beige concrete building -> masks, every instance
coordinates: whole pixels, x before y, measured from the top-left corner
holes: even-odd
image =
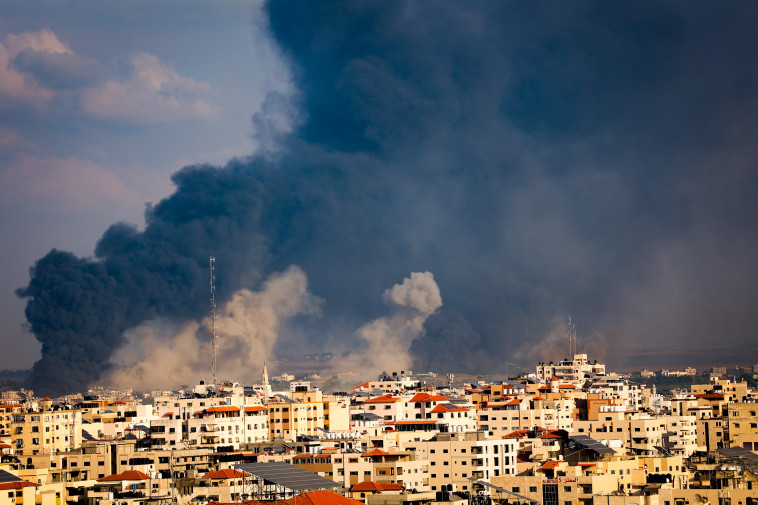
[[[573,423],[572,414],[574,402],[568,399],[538,399],[528,396],[513,398],[501,401],[479,403],[477,411],[479,429],[487,433],[491,437],[498,438],[518,430],[525,430],[537,427],[548,429],[571,431]]]
[[[46,399],[41,410],[26,412],[17,412],[12,414],[11,433],[12,444],[17,455],[27,457],[32,455],[77,449],[82,445],[82,415],[81,410],[75,409],[68,410],[51,408],[51,400]]]
[[[728,446],[733,447],[741,447],[753,451],[758,451],[758,403],[733,403],[728,405],[727,426],[727,434]]]
[[[663,416],[653,417],[647,414],[634,411],[611,411],[605,412],[601,411],[598,421],[574,421],[573,434],[586,435],[598,440],[618,441],[629,451],[641,456],[654,456],[666,450],[672,454],[688,456],[698,449],[696,427],[696,419],[692,416]]]
[[[556,364],[551,363],[547,364],[541,363],[536,366],[536,375],[541,379],[546,381],[553,377],[575,382],[583,381],[587,375],[605,375],[605,365],[596,363],[598,361],[590,362],[587,354],[574,354],[572,359],[563,360]]]
[[[516,459],[517,441],[510,439],[486,439],[483,432],[471,432],[469,433],[442,433],[427,441],[409,442],[404,448],[409,451],[416,451],[418,458],[429,460],[429,484],[432,491],[440,491],[444,484],[454,484],[460,492],[473,490],[470,478],[481,479],[489,479],[500,475],[516,473]]]
[[[267,404],[269,419],[269,438],[273,439],[280,438],[287,440],[295,440],[299,435],[319,436],[322,430],[327,431],[348,431],[350,427],[350,414],[348,400],[327,395],[323,395],[321,391],[314,391],[299,391],[293,392],[291,398],[273,397]]]

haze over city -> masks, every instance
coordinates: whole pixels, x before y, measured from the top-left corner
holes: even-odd
[[[0,368],[32,369],[31,382],[37,392],[73,393],[99,381],[170,380],[208,366],[209,257],[215,257],[221,355],[229,369],[259,377],[264,361],[294,349],[348,356],[341,366],[381,372],[387,362],[443,372],[503,372],[510,362],[526,365],[567,357],[563,326],[570,315],[577,323],[582,350],[618,368],[756,363],[758,217],[756,155],[758,67],[755,4],[558,2],[176,2],[38,3],[32,14],[26,1],[0,4],[0,121],[1,345]]]

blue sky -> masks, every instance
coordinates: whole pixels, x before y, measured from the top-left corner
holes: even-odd
[[[217,2],[43,2],[7,1],[0,6],[0,234],[4,243],[0,255],[3,266],[0,275],[0,344],[13,352],[0,355],[0,368],[28,368],[38,357],[39,345],[22,327],[24,303],[13,292],[28,282],[28,267],[53,247],[90,257],[97,240],[110,223],[123,220],[142,226],[145,202],[156,202],[173,190],[168,176],[189,162],[222,163],[235,156],[251,154],[255,148],[251,118],[270,91],[291,92],[288,71],[266,33],[267,26],[259,2],[226,0]]]

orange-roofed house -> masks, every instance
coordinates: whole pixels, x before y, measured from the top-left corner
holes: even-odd
[[[386,484],[369,481],[365,481],[352,486],[349,491],[349,496],[354,499],[365,501],[366,497],[370,495],[383,494],[399,494],[405,490],[405,486],[398,484]]]
[[[362,402],[363,411],[380,417],[385,421],[395,421],[404,419],[404,408],[405,404],[400,397],[394,396],[390,394],[386,394],[381,396],[368,399]]]
[[[113,474],[97,479],[97,484],[87,494],[88,499],[93,499],[97,502],[107,499],[112,492],[113,497],[118,497],[122,493],[128,493],[134,497],[148,498],[151,494],[151,475],[135,470],[128,470],[117,474]]]
[[[34,504],[35,501],[38,484],[23,479],[13,473],[0,469],[0,504],[21,504],[25,503]]]
[[[452,398],[432,393],[421,392],[404,401],[404,412],[403,421],[407,422],[422,421],[434,421],[437,425],[437,429],[444,432],[462,432],[476,430],[476,413],[468,404],[455,402]]]
[[[204,497],[209,500],[225,502],[233,502],[240,501],[244,486],[244,480],[247,474],[237,470],[227,468],[220,470],[209,472],[201,476],[199,482],[199,486],[196,486],[195,491],[197,498]]]

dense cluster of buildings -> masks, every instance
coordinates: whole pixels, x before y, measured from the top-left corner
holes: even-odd
[[[31,392],[6,392],[0,408],[0,504],[99,504],[198,503],[284,500],[321,505],[341,500],[342,505],[357,501],[379,505],[429,505],[437,503],[538,503],[548,505],[680,505],[700,503],[758,505],[758,394],[742,382],[714,377],[666,396],[607,370],[581,353],[555,364],[540,363],[534,372],[515,379],[453,385],[440,389],[427,388],[410,373],[397,373],[359,384],[349,392],[328,395],[306,382],[292,382],[287,391],[273,391],[265,372],[260,385],[201,384],[187,391],[157,391],[138,399],[129,391],[90,390],[86,397],[35,398]],[[305,493],[287,480],[256,475],[268,464],[321,477],[313,487],[331,487],[330,500]]]

